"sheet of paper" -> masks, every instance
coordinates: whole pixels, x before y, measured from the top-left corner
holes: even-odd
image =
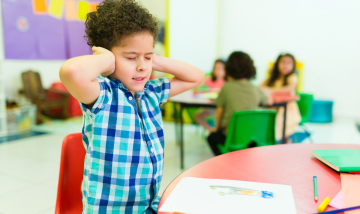
[[[71,21],[78,20],[77,11],[77,2],[74,1],[76,0],[66,0],[65,3],[65,19],[69,21]]]
[[[49,12],[49,16],[50,15],[56,18],[61,19],[63,15],[63,13],[64,1],[62,0],[50,0]]]
[[[93,3],[91,3],[91,12],[97,11],[97,8],[96,7],[100,4],[97,2]]]
[[[34,15],[35,14],[47,14],[47,0],[32,0],[33,8]]]
[[[343,199],[344,203],[344,207],[347,207],[360,206],[360,176],[358,175],[351,174],[345,173],[341,173],[341,180]],[[354,210],[352,211],[348,211],[344,213],[346,214],[360,214],[360,210]]]
[[[160,211],[167,212],[178,212],[192,214],[214,214],[225,213],[229,214],[236,213],[245,213],[249,214],[254,213],[281,214],[295,214],[296,210],[291,186],[287,185],[270,184],[230,180],[210,179],[205,179],[188,177],[181,180],[164,203],[160,208]]]
[[[81,1],[83,0],[79,1],[78,6],[78,18],[83,21],[86,21],[87,15],[90,11],[90,3],[86,1]]]
[[[343,199],[342,190],[340,190],[338,194],[333,198],[329,204],[331,206],[335,208],[340,209],[344,208],[344,204]]]

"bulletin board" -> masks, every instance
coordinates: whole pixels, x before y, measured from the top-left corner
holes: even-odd
[[[91,54],[91,50],[84,39],[86,14],[95,10],[100,1],[90,0],[2,0],[3,27],[5,54],[5,59],[32,59],[55,60],[66,59],[82,55]]]

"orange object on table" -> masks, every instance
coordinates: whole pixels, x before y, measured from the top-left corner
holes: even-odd
[[[274,103],[279,103],[297,100],[299,99],[299,96],[291,94],[292,93],[274,93],[271,95]]]
[[[181,174],[175,179],[171,183],[164,192],[159,205],[159,210],[172,191],[180,180],[185,177],[193,177],[215,179],[223,179],[278,184],[291,185],[293,192],[296,209],[298,214],[317,213],[317,208],[326,197],[333,198],[341,189],[340,174],[316,159],[311,154],[311,150],[318,149],[360,149],[360,145],[330,144],[286,144],[253,148],[229,153],[209,159],[192,167]],[[319,202],[314,202],[313,181],[314,174],[318,179],[318,192]],[[331,207],[327,207],[325,211],[335,210]],[[160,214],[169,214],[164,212],[157,212]]]
[[[341,173],[341,178],[342,192],[344,204],[344,208],[349,207],[360,206],[360,176],[358,175],[351,174],[345,173]],[[359,210],[354,210],[345,212],[345,214],[360,214],[360,210],[358,209]]]

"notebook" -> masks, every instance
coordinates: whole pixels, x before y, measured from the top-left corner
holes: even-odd
[[[312,155],[319,160],[330,167],[339,172],[359,172],[360,170],[360,150],[354,149],[330,149],[326,150],[312,150]]]

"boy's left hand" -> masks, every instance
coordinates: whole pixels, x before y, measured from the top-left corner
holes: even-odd
[[[159,63],[159,58],[161,58],[154,53],[152,56],[152,70],[161,71],[160,67],[158,63]]]

